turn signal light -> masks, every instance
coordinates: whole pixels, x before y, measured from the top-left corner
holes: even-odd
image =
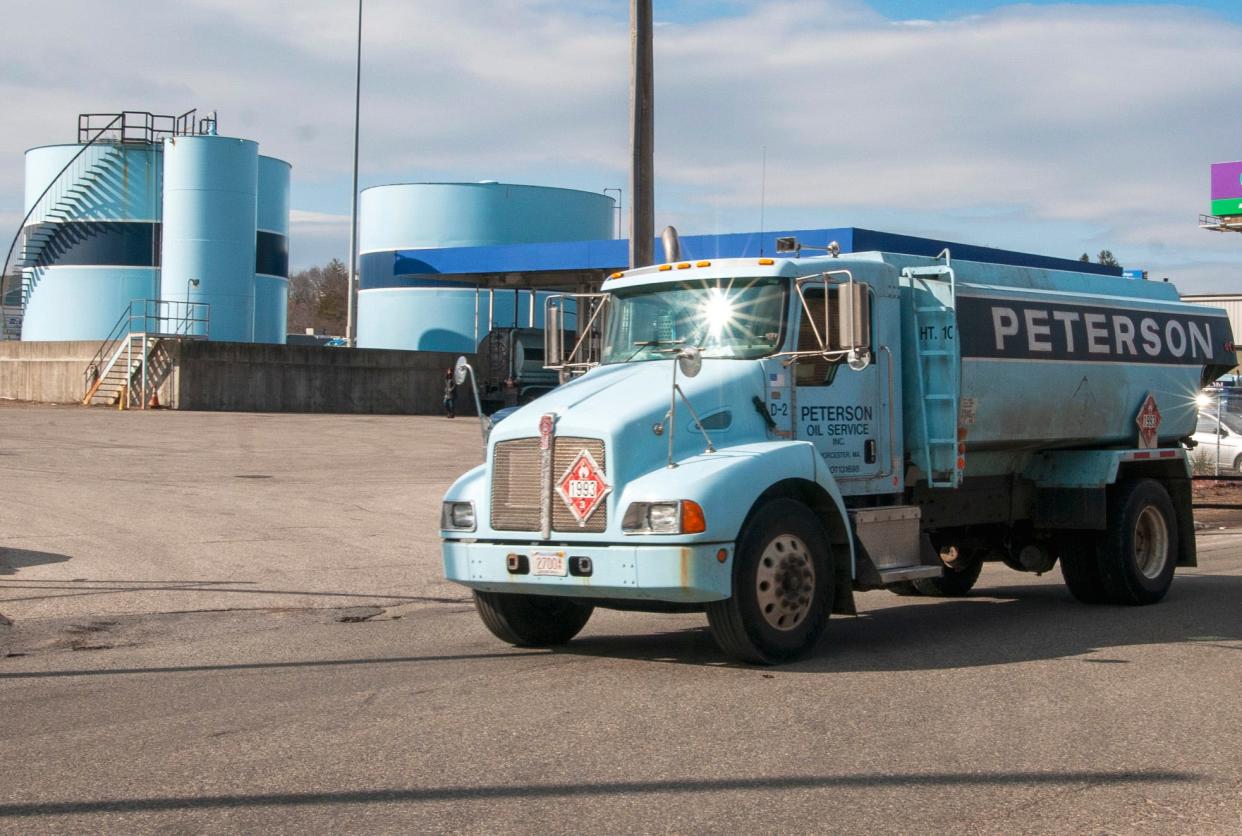
[[[774,264],[774,260],[770,258],[758,258],[758,265],[769,266]]]
[[[687,534],[704,532],[706,528],[705,516],[702,507],[695,502],[688,500],[681,500],[681,532]]]

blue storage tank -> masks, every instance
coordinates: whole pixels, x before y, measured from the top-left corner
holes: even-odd
[[[603,194],[558,188],[483,182],[394,184],[365,189],[359,197],[359,290],[357,312],[357,339],[359,347],[462,352],[473,352],[488,330],[489,310],[498,326],[530,322],[530,293],[523,292],[516,300],[512,291],[479,291],[479,280],[428,273],[424,263],[409,254],[410,250],[611,239],[616,203]],[[536,298],[535,325],[542,325],[542,306]]]
[[[257,142],[217,136],[181,136],[164,140],[164,210],[162,256],[161,295],[164,300],[205,302],[211,305],[209,336],[213,341],[250,341],[254,340],[258,163]]]
[[[255,278],[254,342],[284,344],[286,340],[287,322],[289,259],[290,178],[291,166],[286,161],[260,155],[258,159],[257,224]]]
[[[62,340],[98,340],[107,336],[131,300],[157,298],[158,292],[162,156],[157,146],[102,143],[90,146],[75,160],[82,144],[51,145],[27,150],[25,157],[25,212],[40,204],[24,228],[25,235],[17,256],[26,255],[29,265],[22,269],[27,301],[22,329],[23,341]]]

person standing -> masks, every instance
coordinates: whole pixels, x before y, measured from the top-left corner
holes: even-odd
[[[446,369],[444,376],[443,405],[445,417],[450,418],[455,418],[455,404],[457,393],[457,386],[452,369]]]

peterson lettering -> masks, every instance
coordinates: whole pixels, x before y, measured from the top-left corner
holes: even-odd
[[[1221,317],[1134,310],[1109,310],[1096,307],[959,297],[957,312],[963,357],[1138,362],[1173,364],[1204,364],[1224,353],[1224,341],[1229,339],[1228,321]]]
[[[801,407],[800,413],[802,422],[840,422],[871,421],[873,416],[872,406],[860,405],[806,405]]]

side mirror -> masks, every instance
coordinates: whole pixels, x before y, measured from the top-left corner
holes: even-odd
[[[469,364],[465,356],[459,356],[454,367],[454,380],[458,385],[462,385],[466,382],[469,369]]]
[[[870,305],[869,286],[864,283],[851,282],[840,286],[840,303],[838,311],[838,320],[841,348],[856,350],[868,350],[871,344],[870,323]]]
[[[544,367],[557,367],[563,364],[563,355],[562,309],[559,304],[552,303],[548,305],[545,311],[544,334]]]
[[[693,378],[698,375],[701,370],[702,364],[702,359],[700,350],[694,346],[687,346],[678,352],[677,360],[678,368],[682,375],[688,378]]]

